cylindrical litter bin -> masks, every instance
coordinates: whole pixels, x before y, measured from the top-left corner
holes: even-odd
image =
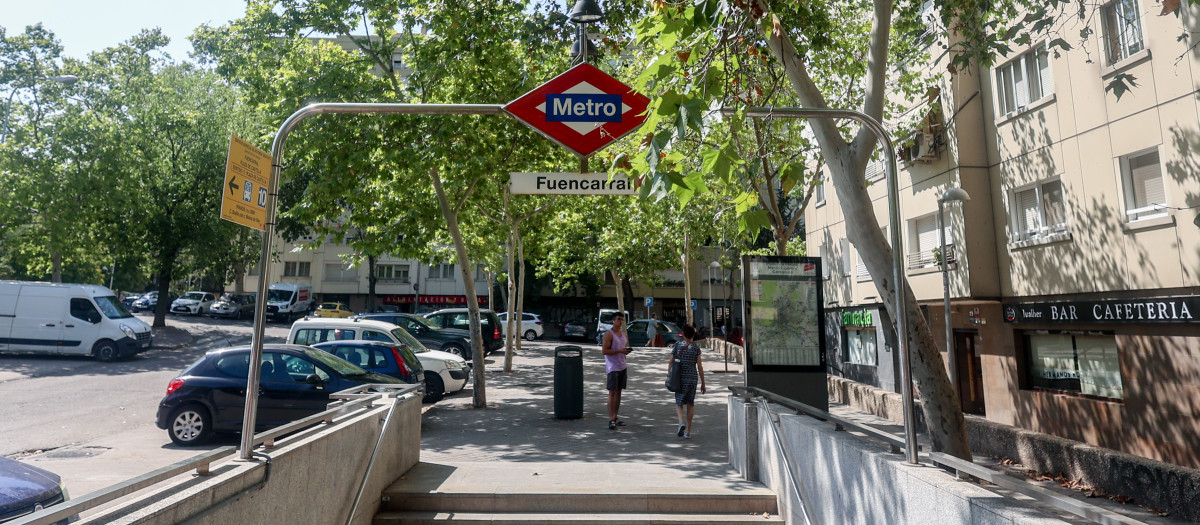
[[[583,415],[583,348],[573,345],[563,345],[555,348],[554,377],[554,414],[557,419],[581,419]]]

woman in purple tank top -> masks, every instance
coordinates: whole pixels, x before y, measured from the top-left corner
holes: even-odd
[[[606,372],[606,387],[608,391],[608,399],[607,403],[609,415],[608,429],[614,430],[619,426],[625,426],[624,422],[619,420],[618,415],[622,390],[626,388],[627,381],[626,358],[631,350],[628,344],[628,336],[624,327],[625,318],[623,314],[619,312],[612,317],[612,328],[605,333],[602,342],[602,351],[605,358]]]

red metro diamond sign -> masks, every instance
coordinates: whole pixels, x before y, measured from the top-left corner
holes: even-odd
[[[639,127],[645,120],[644,114],[650,99],[590,64],[582,63],[504,106],[507,112],[547,137],[581,157],[588,157]]]

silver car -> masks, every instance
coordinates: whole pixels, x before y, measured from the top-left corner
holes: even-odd
[[[213,316],[230,318],[235,319],[247,319],[253,317],[255,310],[255,294],[247,293],[228,293],[223,296],[212,304],[207,312]]]

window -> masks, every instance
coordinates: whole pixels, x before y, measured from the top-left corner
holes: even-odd
[[[1061,181],[1052,180],[1014,191],[1012,195],[1012,218],[1014,237],[1013,241],[1017,242],[1040,238],[1065,231],[1067,225],[1065,209],[1065,202]]]
[[[251,265],[247,271],[248,276],[256,277],[260,275],[260,266],[256,263]]]
[[[883,178],[885,176],[885,172],[882,160],[874,160],[868,164],[865,170],[865,180],[871,181]]]
[[[814,198],[817,205],[825,204],[826,198],[826,192],[823,174],[819,174],[815,183],[814,194]]]
[[[477,267],[475,271],[475,281],[480,282],[486,282],[486,273],[481,268]]]
[[[874,328],[845,328],[845,335],[848,363],[873,366],[877,366],[877,357],[876,332]]]
[[[354,282],[359,280],[358,267],[345,268],[341,263],[326,263],[324,271],[324,280],[331,282]]]
[[[1053,93],[1053,79],[1049,61],[1049,54],[1045,46],[1040,46],[1001,66],[996,69],[996,89],[999,112],[1005,114],[1017,112],[1027,105]]]
[[[940,259],[935,253],[938,248],[939,235],[937,228],[937,214],[929,214],[909,221],[909,241],[908,268],[912,269],[932,267],[940,267]],[[955,262],[953,249],[954,245],[952,228],[947,224],[945,228],[945,245],[944,249],[948,262]]]
[[[1101,7],[1102,23],[1109,64],[1114,64],[1131,56],[1144,48],[1140,19],[1139,7],[1136,0],[1115,0]]]
[[[100,313],[88,299],[80,298],[72,298],[69,303],[70,315],[75,318],[86,321],[93,324],[99,323],[101,319]]]
[[[284,277],[306,277],[310,276],[310,272],[311,262],[297,262],[293,261],[284,263]]]
[[[354,339],[355,330],[305,328],[298,330],[293,344],[302,345],[312,345],[318,343],[335,340],[349,340]]]
[[[452,280],[456,277],[454,273],[455,265],[453,264],[440,264],[431,268],[430,279]]]
[[[1129,221],[1133,221],[1154,216],[1165,214],[1166,198],[1158,151],[1153,150],[1120,158],[1125,194],[1126,214]]]
[[[1123,385],[1115,337],[1111,335],[1063,334],[1030,334],[1025,336],[1028,384],[1033,387],[1081,394],[1109,399],[1123,399]]]
[[[376,266],[376,279],[383,281],[393,281],[405,283],[409,281],[409,265],[389,264],[380,264]]]

